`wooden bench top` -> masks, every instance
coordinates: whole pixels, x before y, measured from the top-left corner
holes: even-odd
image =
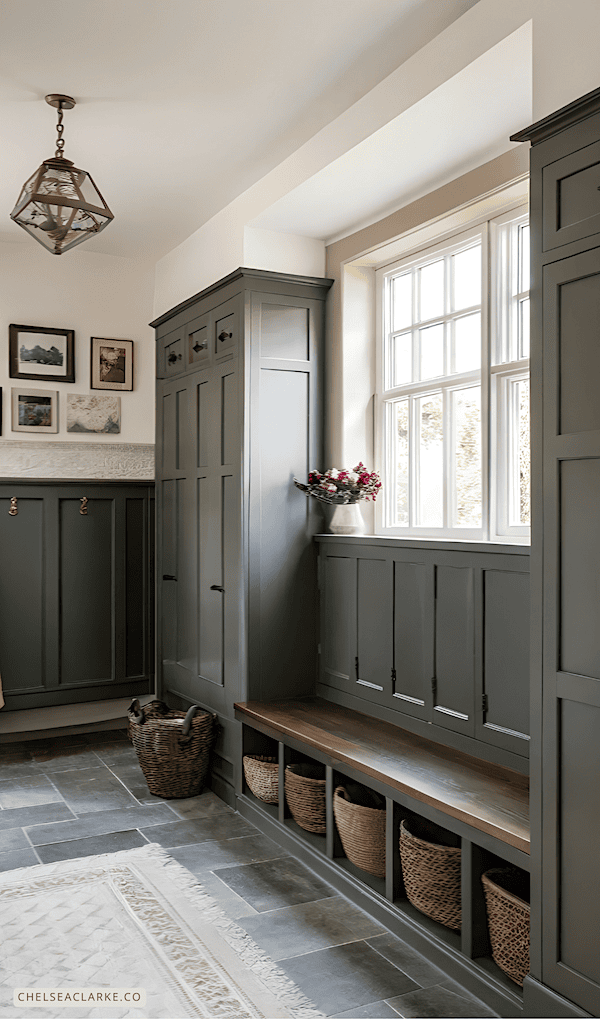
[[[396,726],[319,698],[304,698],[265,703],[254,701],[235,704],[237,718],[280,740],[288,736],[405,794],[529,854],[530,850],[529,815],[529,779],[514,770],[490,763],[419,736]]]

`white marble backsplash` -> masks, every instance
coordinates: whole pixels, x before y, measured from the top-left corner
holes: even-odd
[[[151,480],[155,477],[154,444],[100,443],[0,440],[0,477],[8,478],[113,479]]]

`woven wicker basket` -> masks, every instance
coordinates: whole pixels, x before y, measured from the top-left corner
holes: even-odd
[[[278,779],[279,769],[277,757],[248,754],[243,757],[243,765],[246,782],[252,793],[261,801],[272,804],[278,804]]]
[[[314,765],[308,763],[288,764],[285,770],[285,796],[293,818],[301,828],[314,833],[324,834],[326,830],[325,789],[324,766]]]
[[[482,880],[485,896],[492,955],[495,962],[515,982],[522,987],[524,977],[529,973],[530,919],[530,906],[524,897],[527,895],[527,876],[512,868],[490,869],[482,875]]]
[[[216,716],[192,706],[187,713],[169,710],[168,706],[160,701],[153,701],[140,710],[140,702],[135,698],[128,710],[128,733],[137,755],[139,763],[151,793],[165,799],[192,797],[199,794],[205,785],[208,776],[210,752],[216,735]]]
[[[446,837],[442,830],[432,824],[411,819],[402,821],[400,828],[400,852],[405,890],[409,902],[424,914],[454,930],[461,930],[461,848],[442,844]]]
[[[343,786],[337,786],[334,792],[333,808],[335,820],[346,857],[359,868],[379,878],[384,878],[386,871],[386,855],[385,851],[386,833],[386,813],[384,809],[366,806],[352,802],[348,793]]]

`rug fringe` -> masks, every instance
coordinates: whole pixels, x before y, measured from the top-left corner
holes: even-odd
[[[202,911],[205,918],[215,925],[220,934],[257,978],[261,980],[270,992],[276,996],[295,1018],[320,1018],[324,1016],[285,973],[252,939],[249,934],[227,916],[212,897],[204,891],[200,881],[158,844],[150,844],[142,849],[146,856],[151,856],[164,867],[169,877],[190,899]]]

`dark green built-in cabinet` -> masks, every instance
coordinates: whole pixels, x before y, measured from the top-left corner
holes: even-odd
[[[212,786],[231,803],[241,782],[241,727],[234,717],[234,702],[253,698],[262,700],[313,693],[317,676],[318,600],[314,535],[322,527],[320,510],[292,483],[295,475],[305,480],[308,470],[322,462],[323,420],[322,374],[325,306],[330,280],[240,269],[155,320],[157,347],[157,435],[156,448],[158,647],[159,690],[175,708],[195,701],[217,713],[222,727],[212,762]]]
[[[153,486],[147,482],[61,481],[0,480],[0,670],[7,711],[149,694],[154,690],[154,618],[153,595],[154,529]]]
[[[594,1017],[600,1015],[600,884],[598,877],[600,830],[600,89],[513,137],[519,141],[531,140],[532,336],[532,615],[532,846],[535,881],[532,887],[532,976]],[[550,1013],[549,999],[541,997],[539,1016],[566,1016],[563,1003]]]

